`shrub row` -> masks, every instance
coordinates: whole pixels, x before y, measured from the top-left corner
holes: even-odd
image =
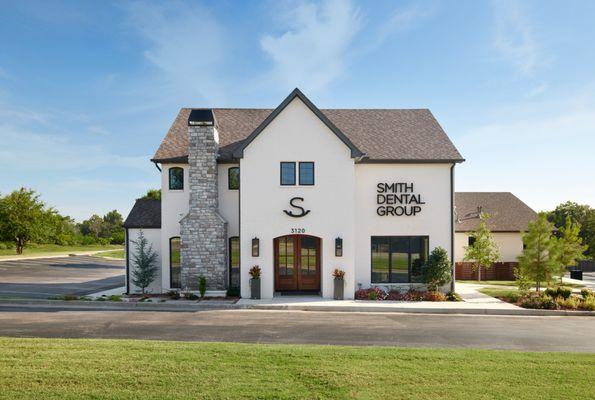
[[[521,298],[519,303],[521,307],[533,309],[549,309],[554,310],[558,309],[577,310],[595,311],[595,297],[592,291],[587,291],[586,294],[581,297],[570,295],[567,297],[561,296],[553,297],[545,293],[539,295],[533,294]]]
[[[371,287],[373,288],[360,289],[355,292],[355,298],[359,300],[372,300],[411,301],[461,301],[460,297],[457,293],[451,292],[446,295],[440,292],[434,291],[424,291],[411,289],[406,291],[401,291],[397,289],[393,289],[386,291],[378,287]]]

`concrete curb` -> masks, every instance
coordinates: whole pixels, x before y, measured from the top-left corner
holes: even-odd
[[[595,312],[585,311],[514,309],[496,309],[432,308],[409,308],[361,306],[330,306],[302,305],[298,304],[292,305],[282,304],[278,305],[264,304],[217,304],[213,302],[208,303],[180,304],[171,303],[117,302],[42,300],[0,300],[0,307],[19,307],[53,309],[85,310],[160,311],[166,311],[187,312],[217,310],[238,310],[242,309],[263,310],[307,311],[326,312],[377,313],[408,313],[452,315],[482,315],[505,316],[578,316],[595,317]]]

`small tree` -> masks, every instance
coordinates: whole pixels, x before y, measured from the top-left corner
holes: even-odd
[[[528,279],[535,282],[537,292],[540,292],[542,282],[551,282],[553,277],[559,272],[560,259],[558,254],[559,250],[559,246],[556,239],[552,234],[554,226],[547,221],[547,215],[541,212],[535,220],[529,223],[528,231],[523,236],[524,249],[522,255],[518,257],[520,274],[524,279]]]
[[[559,269],[558,274],[561,282],[568,266],[573,266],[579,261],[585,259],[584,253],[588,247],[587,245],[582,245],[583,241],[580,235],[581,227],[579,223],[571,220],[571,219],[568,215],[566,218],[565,225],[559,228],[560,236],[557,241],[558,245],[558,253]]]
[[[438,288],[450,282],[452,278],[452,267],[448,257],[447,251],[441,247],[436,247],[431,253],[427,262],[423,270],[423,281],[426,285],[429,291],[437,291]]]
[[[481,213],[479,227],[470,236],[474,238],[474,242],[470,245],[465,247],[465,252],[464,261],[473,261],[473,271],[478,271],[478,281],[481,281],[481,267],[484,267],[486,270],[491,267],[493,263],[497,262],[500,258],[499,250],[487,225],[490,215],[486,213]]]
[[[16,253],[21,255],[26,245],[32,241],[40,240],[50,234],[49,221],[51,215],[54,211],[46,209],[45,205],[39,198],[35,191],[29,189],[21,188],[0,199],[0,240],[13,241],[16,246]]]
[[[199,287],[200,297],[203,298],[205,297],[207,281],[206,283],[206,277],[203,275],[202,274],[199,278]]]
[[[132,259],[135,267],[132,273],[133,283],[141,289],[142,294],[145,294],[146,289],[154,280],[157,274],[157,268],[156,264],[157,258],[157,253],[153,251],[152,246],[145,237],[143,232],[141,229],[137,240],[132,242],[135,246],[135,252]]]

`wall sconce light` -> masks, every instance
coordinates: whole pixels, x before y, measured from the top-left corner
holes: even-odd
[[[335,240],[335,256],[338,257],[342,257],[343,253],[343,239],[339,237],[338,236]]]
[[[252,239],[252,257],[259,257],[259,238],[256,237]]]

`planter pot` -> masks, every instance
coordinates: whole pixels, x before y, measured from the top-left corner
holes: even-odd
[[[334,279],[334,299],[337,300],[343,300],[344,298],[344,279]]]
[[[261,299],[261,292],[260,287],[261,289],[261,283],[260,279],[251,279],[250,281],[251,295],[251,299]]]

